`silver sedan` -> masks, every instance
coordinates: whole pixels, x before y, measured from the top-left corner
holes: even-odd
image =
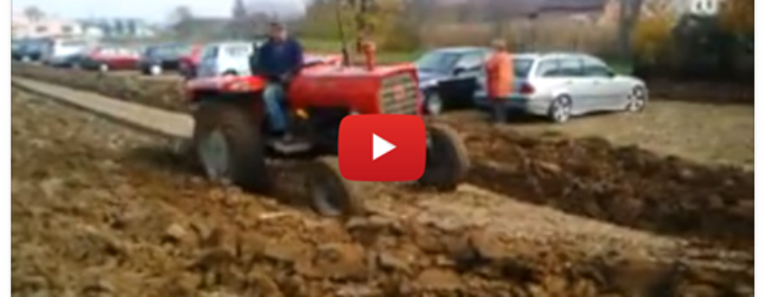
[[[590,55],[579,53],[531,53],[513,55],[515,84],[514,93],[506,102],[509,109],[547,117],[555,123],[564,123],[573,116],[602,111],[621,111],[638,112],[644,108],[648,100],[646,84],[641,80],[630,76],[616,74],[603,60]],[[473,96],[478,106],[485,106],[489,104],[485,89],[485,77],[479,77],[480,87]]]

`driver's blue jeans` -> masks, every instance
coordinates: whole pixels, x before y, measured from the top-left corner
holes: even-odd
[[[277,83],[268,83],[263,93],[263,97],[265,101],[267,114],[270,122],[272,132],[278,133],[286,131],[287,126],[287,121],[286,114],[284,110],[284,89],[282,85]]]

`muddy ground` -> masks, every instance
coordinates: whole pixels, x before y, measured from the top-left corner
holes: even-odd
[[[663,101],[653,98],[644,111],[639,113],[618,112],[595,114],[572,118],[568,124],[556,125],[541,117],[516,115],[512,115],[507,125],[502,126],[513,133],[523,133],[538,136],[542,134],[561,135],[572,137],[602,137],[616,145],[635,145],[655,152],[659,154],[680,156],[700,163],[736,165],[753,170],[754,160],[754,106],[734,104],[715,104]],[[470,122],[488,121],[488,114],[472,110],[451,112],[441,117]]]
[[[754,171],[726,165],[716,166],[696,163],[676,157],[662,156],[632,145],[620,147],[596,137],[572,139],[554,135],[548,136],[523,134],[508,128],[491,128],[477,118],[467,118],[462,115],[437,119],[457,128],[464,136],[473,158],[474,166],[470,179],[471,184],[500,192],[519,200],[550,206],[567,212],[631,227],[746,248],[753,247],[754,221]],[[13,68],[14,73],[104,94],[110,96],[167,109],[183,110],[177,82],[144,79],[129,75],[103,75],[87,72],[54,69],[26,65]]]
[[[709,247],[679,239],[617,227],[527,204],[465,185],[455,194],[436,194],[377,184],[370,189],[370,216],[342,222],[320,218],[307,211],[277,203],[269,198],[242,193],[237,189],[209,184],[188,171],[187,164],[172,154],[169,141],[132,131],[89,114],[67,108],[13,88],[12,105],[12,283],[15,296],[752,296],[753,283],[753,252]],[[519,146],[532,147],[519,140],[510,140]]]

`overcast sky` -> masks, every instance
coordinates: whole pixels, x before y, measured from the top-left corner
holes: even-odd
[[[22,12],[24,8],[32,5],[36,6],[48,14],[71,18],[102,17],[138,17],[161,23],[174,8],[180,5],[189,5],[194,15],[207,16],[229,16],[234,0],[114,0],[110,1],[104,0],[12,0],[13,12]],[[304,3],[308,0],[246,0],[247,5],[266,12],[275,12],[281,14],[292,14],[304,11]]]

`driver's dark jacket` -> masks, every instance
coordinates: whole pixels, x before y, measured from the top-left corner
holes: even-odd
[[[296,74],[301,68],[303,64],[303,59],[304,53],[301,45],[294,38],[288,38],[282,41],[269,40],[262,45],[251,58],[252,73],[265,76],[269,79],[274,80],[279,80],[283,77]]]

